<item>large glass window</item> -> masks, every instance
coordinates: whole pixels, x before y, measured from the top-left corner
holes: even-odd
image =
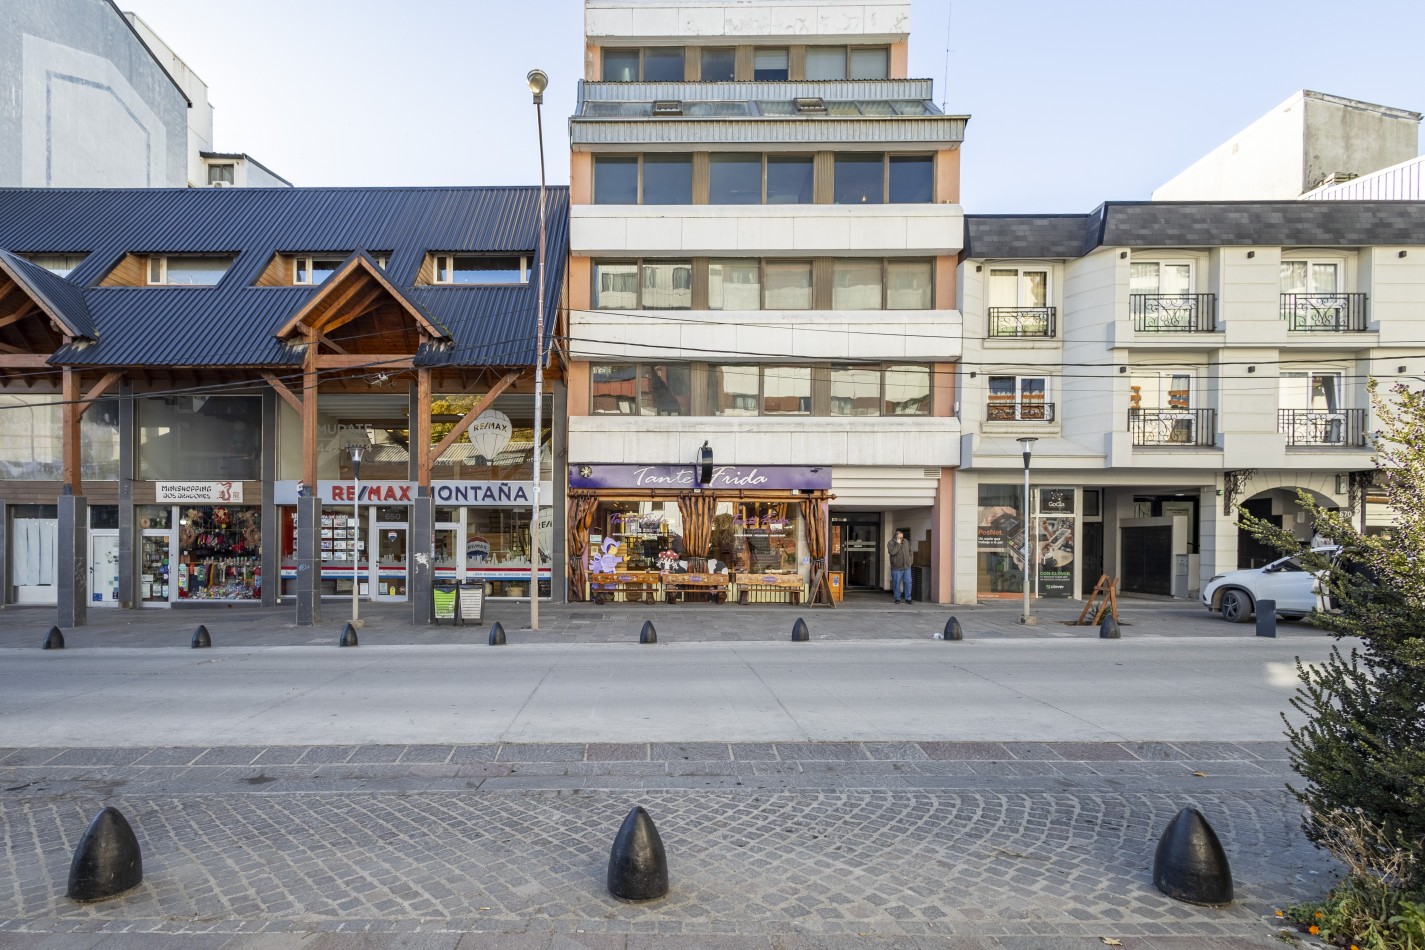
[[[760,154],[732,154],[712,154],[709,159],[709,203],[715,205],[744,204],[759,204],[762,200],[762,162]]]
[[[643,176],[642,203],[646,205],[673,204],[685,205],[692,203],[692,156],[685,154],[648,155],[643,158]]]
[[[691,366],[686,363],[650,364],[643,367],[643,384],[640,396],[640,410],[643,415],[687,416],[691,411]]]
[[[632,205],[638,203],[638,176],[639,162],[637,157],[613,156],[596,156],[594,160],[594,203],[599,204],[623,204]]]
[[[931,261],[890,261],[887,265],[887,281],[886,310],[910,310],[931,309],[933,305],[933,266]]]
[[[786,81],[789,77],[789,51],[785,48],[778,49],[759,49],[754,51],[754,81]]]
[[[765,268],[766,304],[767,309],[782,310],[810,310],[813,304],[812,267],[811,262],[776,262],[768,261]]]
[[[889,201],[893,203],[929,203],[933,201],[934,187],[934,159],[930,156],[890,156],[888,164]]]
[[[832,308],[836,310],[873,310],[882,308],[882,261],[847,259],[833,262]]]
[[[881,154],[837,154],[834,159],[834,202],[838,204],[859,204],[882,203],[884,190],[884,160]]]
[[[1022,509],[1023,489],[1015,485],[993,485],[981,484],[979,488],[977,528],[978,590],[980,594],[1021,594],[1024,589],[1024,550],[1026,522]]]
[[[596,263],[595,268],[595,297],[594,306],[600,309],[629,310],[638,309],[638,265],[634,263]]]
[[[0,479],[15,480],[50,480],[59,478],[62,461],[62,414],[59,397],[55,395],[24,395],[0,393]]]
[[[636,49],[626,49],[604,48],[602,52],[603,82],[630,82],[639,80],[640,51]]]
[[[592,387],[591,400],[591,410],[593,414],[633,414],[637,412],[638,364],[622,363],[618,364],[595,364],[591,366]]]
[[[91,405],[81,420],[81,470],[83,479],[96,481],[117,480],[120,475],[119,399],[111,398],[97,401]]]
[[[708,298],[709,310],[757,310],[761,308],[760,266],[758,260],[709,261]]]
[[[766,160],[766,204],[796,204],[813,203],[814,168],[812,156],[769,156]]]
[[[658,261],[643,263],[642,268],[642,309],[690,309],[692,304],[692,261]]]
[[[212,286],[217,284],[227,272],[235,258],[231,256],[197,256],[191,257],[164,256],[149,258],[149,284],[180,286]]]
[[[681,82],[684,78],[684,50],[680,47],[656,47],[643,50],[643,80],[647,82]]]
[[[754,416],[758,414],[760,372],[758,366],[716,365],[709,368],[710,403],[713,415],[726,416]]]
[[[988,286],[988,306],[994,308],[1041,308],[1047,306],[1048,269],[1011,268],[991,268]]]
[[[706,48],[701,51],[701,64],[700,79],[705,82],[716,81],[733,81],[735,77],[735,51],[731,48]]]
[[[987,418],[991,421],[1008,421],[1021,420],[1044,421],[1050,417],[1046,406],[1047,379],[1042,377],[990,376],[988,380]]]
[[[853,366],[832,366],[830,374],[830,411],[832,416],[877,416],[880,410],[879,401],[880,397],[881,373],[879,369]]]
[[[806,415],[811,413],[811,368],[802,366],[774,365],[763,368],[763,413],[769,415],[792,414]]]
[[[178,598],[197,600],[256,600],[261,598],[262,588],[261,563],[261,508],[254,506],[200,506],[181,508],[179,538]],[[323,548],[330,551],[328,533],[323,530]]]
[[[931,411],[931,373],[929,367],[912,365],[888,366],[884,372],[884,415],[929,415]]]
[[[261,397],[178,396],[150,397],[135,400],[140,443],[138,449],[138,478],[144,480],[179,479],[256,480],[261,479]]]

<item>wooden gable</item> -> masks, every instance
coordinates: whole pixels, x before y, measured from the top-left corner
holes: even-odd
[[[353,256],[278,330],[277,337],[288,341],[312,336],[320,356],[414,355],[423,342],[448,339],[448,334],[391,284],[382,271],[362,253]]]

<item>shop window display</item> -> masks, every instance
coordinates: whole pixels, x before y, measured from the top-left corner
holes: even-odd
[[[978,589],[983,594],[1022,594],[1024,581],[1023,554],[1025,524],[1022,515],[1023,489],[1014,485],[980,485],[979,490],[979,508],[977,531]]]
[[[711,537],[711,556],[727,565],[731,571],[761,574],[800,573],[799,540],[801,536],[800,512],[796,503],[780,502],[719,502],[713,522]]]
[[[180,599],[253,600],[261,598],[261,509],[256,507],[212,506],[185,508],[180,519],[179,541],[178,592]]]

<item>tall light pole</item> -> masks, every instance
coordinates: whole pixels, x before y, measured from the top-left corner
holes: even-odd
[[[1025,625],[1036,625],[1037,619],[1031,614],[1030,603],[1031,538],[1033,533],[1033,520],[1031,516],[1030,477],[1030,468],[1033,445],[1038,439],[1034,437],[1022,437],[1016,440],[1022,445],[1024,472],[1024,500],[1021,521],[1024,534],[1023,555],[1023,609],[1020,622]]]
[[[540,546],[538,534],[540,519],[540,441],[542,433],[543,353],[542,349],[544,325],[546,236],[546,189],[544,153],[542,135],[542,97],[548,83],[548,77],[542,70],[533,69],[526,76],[536,110],[541,180],[539,195],[539,228],[537,290],[536,350],[532,466],[533,466],[531,535],[530,626],[532,630],[539,630],[538,614]]]
[[[353,469],[353,493],[354,509],[352,543],[352,614],[351,623],[354,628],[359,628],[361,623],[359,617],[359,569],[360,539],[359,492],[359,469],[365,446],[360,443],[349,443],[348,450]]]

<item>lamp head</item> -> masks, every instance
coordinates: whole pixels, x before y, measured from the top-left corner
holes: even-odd
[[[1032,437],[1022,437],[1015,440],[1020,444],[1022,449],[1025,469],[1029,469],[1033,447],[1038,438]]]
[[[534,104],[542,104],[543,94],[548,84],[548,75],[541,70],[536,68],[530,71],[527,75],[527,80],[528,86],[533,96]]]

